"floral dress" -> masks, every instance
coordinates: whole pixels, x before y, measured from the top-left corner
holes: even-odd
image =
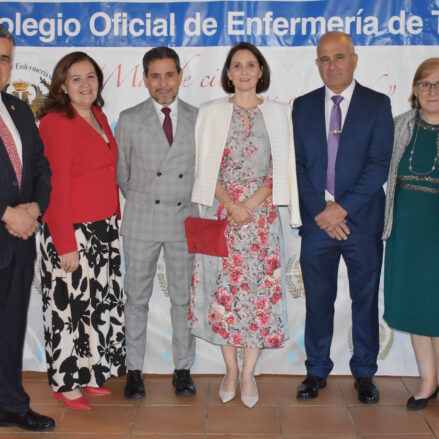
[[[281,257],[280,243],[281,235],[281,227],[277,209],[273,204],[271,195],[254,211],[253,222],[242,227],[228,226],[226,230],[226,238],[229,250],[229,257],[223,258],[196,254],[189,317],[192,331],[195,335],[215,344],[255,348],[269,348],[282,347],[288,335],[288,327],[286,319],[286,310],[282,288]],[[258,108],[246,110],[234,105],[231,123],[224,151],[219,174],[220,183],[234,202],[240,202],[248,198],[261,186],[272,187],[272,171],[270,143],[261,112]],[[225,208],[215,199],[212,207],[202,207],[201,216],[207,218],[222,219],[228,217]],[[244,112],[247,112],[250,123],[248,130],[244,124]]]

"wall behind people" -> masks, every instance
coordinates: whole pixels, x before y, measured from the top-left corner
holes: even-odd
[[[145,96],[141,62],[146,47],[173,45],[179,53],[183,69],[183,77],[180,93],[181,98],[196,106],[205,101],[225,95],[220,86],[220,70],[229,46],[236,42],[246,40],[260,46],[272,70],[272,84],[266,94],[269,98],[292,103],[295,97],[322,85],[315,63],[315,44],[320,34],[328,30],[341,30],[352,35],[359,57],[356,78],[360,83],[390,96],[394,116],[409,109],[408,97],[414,72],[422,60],[436,55],[439,38],[439,13],[431,3],[408,0],[403,10],[400,1],[388,1],[385,8],[373,0],[330,0],[324,1],[302,0],[283,2],[256,1],[250,2],[99,2],[1,2],[0,21],[15,35],[17,44],[14,67],[8,91],[28,101],[35,112],[47,90],[51,73],[56,62],[69,51],[80,49],[86,51],[100,64],[105,76],[103,95],[106,103],[105,111],[113,128],[116,124],[120,111],[143,100]],[[285,242],[287,257],[287,286],[290,338],[283,350],[265,350],[259,362],[257,373],[305,373],[303,344],[305,309],[304,293],[298,264],[300,237],[284,221]],[[171,355],[171,330],[164,263],[161,258],[150,308],[155,312],[150,314],[145,372],[168,373],[174,370]],[[383,297],[380,289],[380,348],[378,374],[399,375],[415,375],[417,371],[408,336],[388,328],[382,318]],[[339,275],[339,295],[337,300],[333,346],[334,374],[348,374],[348,360],[351,354],[350,300],[345,266],[341,265]],[[44,340],[39,289],[39,276],[36,276],[31,300],[23,367],[28,370],[44,370]],[[194,373],[222,373],[223,369],[219,348],[198,341]]]

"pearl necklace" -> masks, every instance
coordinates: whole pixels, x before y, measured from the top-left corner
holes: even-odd
[[[416,175],[427,175],[433,172],[436,168],[438,162],[439,150],[439,128],[435,128],[431,126],[424,123],[418,113],[416,117],[416,122],[417,128],[412,148],[410,152],[409,161],[409,165],[408,167],[410,172]],[[433,132],[437,132],[436,141],[436,154],[431,169],[425,172],[418,172],[413,169],[412,163],[419,130],[421,124],[423,128]]]

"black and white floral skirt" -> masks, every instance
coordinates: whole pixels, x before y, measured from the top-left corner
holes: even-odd
[[[87,386],[92,387],[101,387],[107,379],[113,376],[120,376],[126,373],[126,357],[124,315],[124,304],[125,298],[122,286],[118,227],[116,215],[105,220],[74,225],[79,254],[79,268],[72,273],[66,273],[61,269],[59,256],[56,251],[47,225],[44,224],[41,240],[42,264],[42,293],[44,324],[44,332],[49,383],[55,392],[64,392]]]

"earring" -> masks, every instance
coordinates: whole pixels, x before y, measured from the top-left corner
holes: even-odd
[[[234,88],[234,86],[231,80],[229,78],[228,80],[228,84],[229,88]]]

